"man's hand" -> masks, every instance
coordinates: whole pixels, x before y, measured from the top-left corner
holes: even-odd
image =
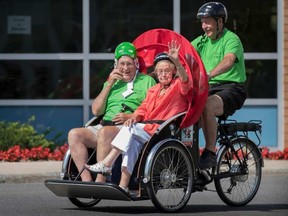
[[[107,81],[109,81],[107,82],[113,84],[118,80],[122,80],[123,76],[122,77],[122,72],[120,72],[120,70],[116,68],[110,73],[110,74]]]
[[[122,113],[118,113],[112,120],[116,125],[120,124],[124,124],[124,122],[132,115],[130,114]]]

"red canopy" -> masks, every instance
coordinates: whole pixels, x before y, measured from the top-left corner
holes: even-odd
[[[147,73],[147,68],[153,66],[153,61],[155,56],[159,53],[164,51],[168,52],[168,43],[175,39],[181,46],[179,53],[179,57],[182,64],[188,73],[189,79],[193,80],[193,84],[188,95],[189,105],[187,112],[180,126],[182,128],[187,127],[195,123],[199,120],[207,99],[208,93],[208,84],[207,75],[203,64],[197,52],[186,38],[179,34],[173,31],[166,29],[154,29],[143,33],[134,40],[133,43],[136,47],[140,65],[140,71]]]

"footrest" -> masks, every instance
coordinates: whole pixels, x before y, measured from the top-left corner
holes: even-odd
[[[58,196],[72,198],[83,198],[102,199],[119,200],[130,201],[131,199],[130,195],[117,185],[109,183],[84,182],[80,181],[60,180],[46,180],[44,184],[51,191],[56,195]]]

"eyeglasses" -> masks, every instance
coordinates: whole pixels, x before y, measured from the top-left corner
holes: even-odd
[[[134,65],[134,63],[126,62],[128,63],[124,62],[119,62],[118,65],[119,67],[124,68],[126,66],[128,68],[132,68]]]
[[[172,72],[172,70],[170,69],[167,69],[163,70],[156,70],[156,73],[159,75],[164,75],[162,74],[166,75]]]

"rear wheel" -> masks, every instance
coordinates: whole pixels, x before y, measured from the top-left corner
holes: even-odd
[[[80,208],[87,208],[92,207],[99,203],[101,200],[102,199],[77,198],[72,198],[68,197],[69,200],[76,206]],[[73,160],[70,155],[68,166],[66,170],[67,170],[67,174],[66,175],[65,180],[68,180],[75,181],[79,173],[77,168]],[[78,181],[81,181],[81,178],[79,177]],[[93,179],[94,181],[95,177],[93,177]],[[93,160],[94,161],[97,159]]]
[[[219,155],[216,170],[216,174],[222,174],[229,173],[234,175],[231,177],[227,177],[214,180],[216,189],[219,196],[223,202],[230,206],[243,206],[249,203],[253,199],[257,192],[259,188],[261,181],[262,172],[261,161],[262,159],[260,155],[256,145],[251,141],[242,137],[241,139],[236,139],[231,142],[231,145],[235,148],[236,154],[232,151],[230,147],[226,147]],[[240,160],[237,159],[237,155]]]
[[[180,210],[185,207],[190,198],[194,184],[194,180],[193,165],[191,159],[191,157],[187,151],[184,146],[174,141],[167,141],[156,152],[150,167],[150,180],[147,184],[147,189],[150,197],[153,203],[156,207],[162,211],[169,212],[176,212]]]

